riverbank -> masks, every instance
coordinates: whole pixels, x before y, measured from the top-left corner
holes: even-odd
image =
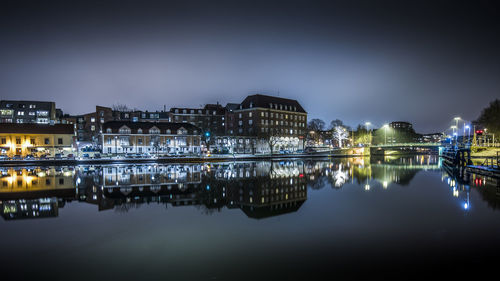
[[[238,161],[267,160],[282,160],[316,158],[341,157],[362,157],[365,155],[359,154],[353,154],[352,151],[348,151],[342,152],[336,151],[332,153],[296,154],[264,155],[241,154],[235,155],[219,155],[207,157],[191,157],[187,156],[181,157],[142,158],[112,158],[90,159],[68,159],[18,160],[4,160],[0,161],[0,166],[17,166],[21,165],[30,166],[36,165],[43,166],[50,166],[54,165],[63,166],[86,165],[124,164],[139,163],[194,163],[215,162]]]

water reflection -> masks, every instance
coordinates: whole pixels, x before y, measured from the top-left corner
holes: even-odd
[[[20,167],[2,167],[1,172],[0,195],[0,212],[5,221],[27,218],[57,217],[60,209],[68,203],[95,205],[99,211],[112,210],[123,212],[149,204],[159,204],[167,207],[195,206],[203,213],[210,214],[226,209],[241,209],[247,217],[258,219],[271,217],[295,212],[301,208],[308,196],[308,188],[315,190],[326,188],[341,189],[345,186],[354,187],[358,186],[368,192],[377,189],[388,190],[394,185],[401,187],[407,186],[420,171],[440,171],[439,157],[419,155],[411,157],[389,158],[351,158],[331,159],[322,161],[238,162],[195,164],[149,165],[124,165],[26,168]],[[452,196],[461,202],[461,206],[466,210],[470,209],[471,186],[477,189],[483,198],[494,210],[498,207],[500,191],[498,181],[481,177],[473,176],[470,182],[460,182],[443,172],[441,179],[450,186]]]

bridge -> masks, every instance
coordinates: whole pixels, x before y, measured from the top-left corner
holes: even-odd
[[[408,154],[423,153],[428,153],[430,152],[438,154],[439,148],[443,145],[440,143],[392,143],[390,144],[386,144],[372,145],[370,148],[370,154],[374,156],[400,155]]]
[[[383,144],[373,145],[370,147],[374,147],[379,148],[377,147],[384,148],[392,148],[411,147],[439,147],[443,145],[440,143],[392,143],[390,144]]]

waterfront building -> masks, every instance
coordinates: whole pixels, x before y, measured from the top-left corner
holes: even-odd
[[[8,123],[0,124],[0,150],[1,154],[9,156],[19,155],[24,157],[29,154],[36,156],[40,156],[44,155],[52,157],[56,154],[68,154],[73,152],[74,148],[74,139],[75,135],[73,125],[67,124],[57,124],[53,125],[43,124],[27,124],[23,123],[19,124]]]
[[[240,103],[238,107],[231,110],[231,125],[229,125],[227,135],[236,136],[252,136],[268,140],[273,152],[280,150],[288,150],[293,151],[303,148],[303,140],[307,130],[307,113],[299,103],[295,100],[259,94],[255,94],[246,97],[244,101]]]
[[[201,152],[200,144],[201,142],[200,129],[192,124],[186,123],[166,123],[118,121],[112,121],[103,124],[103,133],[101,134],[103,146],[102,152],[113,154],[153,154],[157,155],[186,154],[197,154]]]
[[[55,124],[57,119],[56,113],[57,113],[55,102],[35,101],[0,100],[0,123],[19,123],[17,124],[26,123],[49,124]]]
[[[225,134],[226,124],[226,109],[218,103],[216,104],[207,104],[202,108],[170,108],[170,119],[172,122],[183,123],[189,123],[201,129],[203,133],[208,133],[212,136],[223,135]]]

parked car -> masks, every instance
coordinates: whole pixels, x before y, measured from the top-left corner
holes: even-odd
[[[97,153],[95,154],[94,155],[94,159],[101,159],[101,155]]]
[[[74,154],[68,154],[67,157],[67,159],[75,159],[75,158]]]
[[[90,159],[90,155],[88,153],[84,153],[82,156],[82,159]]]
[[[26,155],[24,159],[27,160],[33,160],[35,157],[33,155],[29,154],[30,155]]]
[[[0,160],[7,160],[10,158],[6,155],[0,155]]]
[[[40,161],[41,160],[44,160],[48,158],[47,155],[42,155],[38,157]]]
[[[22,159],[21,155],[14,155],[12,158],[12,160],[22,160]]]
[[[56,155],[55,153],[54,159],[62,159],[62,154],[58,153]]]
[[[306,147],[305,152],[308,153],[314,153],[315,151],[315,149],[311,147]]]

